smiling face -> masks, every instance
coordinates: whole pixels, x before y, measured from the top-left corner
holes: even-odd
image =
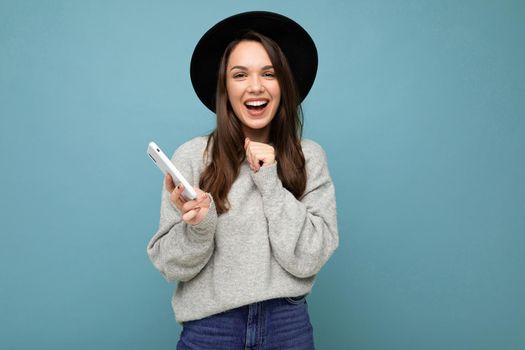
[[[260,43],[253,41],[240,41],[230,53],[226,70],[226,88],[229,102],[235,114],[242,124],[245,135],[253,140],[261,142],[268,142],[270,124],[275,115],[280,103],[281,93],[279,84],[271,61],[265,49]]]

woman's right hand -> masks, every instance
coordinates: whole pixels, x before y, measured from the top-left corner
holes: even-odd
[[[187,200],[181,195],[185,188],[181,183],[176,187],[170,174],[165,175],[165,186],[170,195],[170,200],[178,209],[181,212],[182,218],[187,224],[195,225],[201,222],[207,215],[211,203],[211,199],[207,193],[196,187],[195,190],[197,194],[197,198],[194,200]]]

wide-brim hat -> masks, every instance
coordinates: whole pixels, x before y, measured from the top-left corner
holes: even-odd
[[[228,44],[250,30],[258,32],[268,37],[277,43],[285,55],[292,71],[301,101],[307,96],[315,79],[318,63],[318,59],[316,47],[310,35],[299,24],[287,17],[276,13],[263,11],[255,11],[236,14],[217,23],[204,34],[195,47],[191,60],[190,71],[191,80],[195,91],[202,103],[211,111],[215,112],[215,102],[218,73],[221,58]]]

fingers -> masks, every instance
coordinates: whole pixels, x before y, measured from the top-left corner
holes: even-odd
[[[181,210],[184,216],[188,212],[205,207],[208,208],[211,204],[211,202],[207,193],[203,192],[201,192],[195,200],[188,201],[182,205]]]
[[[197,187],[194,188],[197,194],[197,198],[193,200],[188,200],[184,198],[183,193],[185,189],[181,183],[175,186],[171,176],[167,175],[166,174],[165,179],[166,190],[170,192],[170,200],[177,208],[180,211],[182,219],[189,224],[196,224],[201,221],[206,216],[208,209],[211,205],[211,199],[208,193],[204,192]]]
[[[171,193],[174,190],[175,186],[173,182],[173,180],[170,174],[168,173],[167,172],[164,179],[166,190]]]
[[[174,203],[176,207],[180,210],[186,201],[182,195],[183,190],[184,192],[184,187],[181,183],[175,187],[174,186],[171,192],[170,196],[170,200]]]
[[[195,219],[198,213],[198,210],[191,210],[182,215],[182,219],[187,223],[192,224],[194,219]]]
[[[253,159],[253,155],[251,151],[250,150],[250,145],[251,141],[247,136],[245,139],[244,147],[246,155],[246,158],[248,162],[251,169],[254,170],[255,170],[253,164],[254,164]]]
[[[250,168],[254,171],[258,171],[259,169],[259,161],[256,156],[254,151],[254,147],[255,149],[257,143],[252,143],[252,142],[247,136],[245,139],[245,143],[244,147],[246,152],[246,158],[249,164]]]
[[[206,216],[208,209],[211,205],[211,200],[208,194],[199,190],[199,194],[197,200],[190,201],[184,204],[182,210],[182,218],[186,223],[191,224],[196,224],[200,222]]]
[[[265,165],[271,164],[275,162],[275,150],[271,145],[263,143],[251,141],[249,138],[245,138],[244,146],[246,154],[246,158],[249,164],[251,169],[256,172],[259,171],[262,166]]]

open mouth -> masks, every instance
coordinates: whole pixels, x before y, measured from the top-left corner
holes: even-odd
[[[268,101],[266,100],[256,100],[252,101],[248,101],[243,104],[247,107],[247,109],[254,111],[260,111],[264,109],[268,104]]]

